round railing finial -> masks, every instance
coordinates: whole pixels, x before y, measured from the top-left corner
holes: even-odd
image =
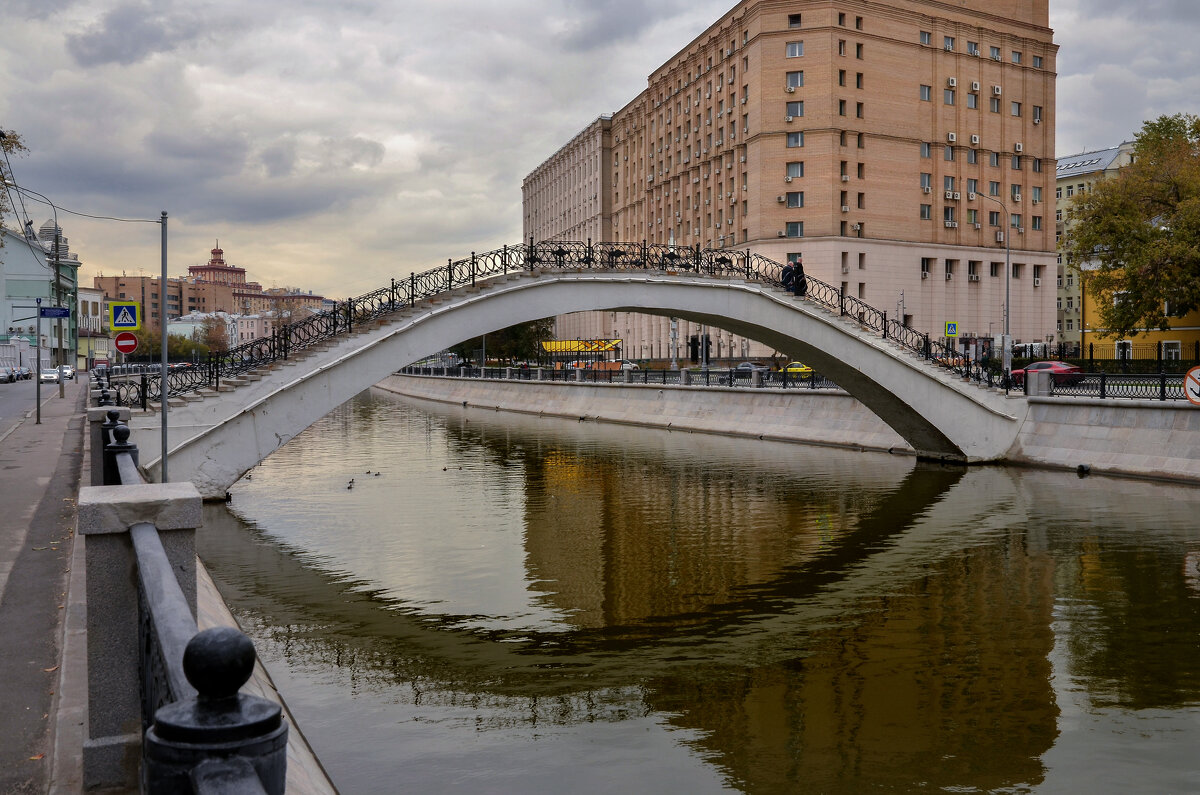
[[[202,699],[221,699],[235,696],[252,675],[255,658],[253,642],[244,634],[232,627],[215,627],[198,632],[188,643],[183,656],[183,668],[188,681],[195,687]]]

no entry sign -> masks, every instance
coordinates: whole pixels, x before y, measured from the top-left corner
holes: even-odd
[[[130,354],[137,350],[138,342],[136,335],[131,332],[125,331],[117,334],[114,340],[114,345],[118,351],[124,354]]]

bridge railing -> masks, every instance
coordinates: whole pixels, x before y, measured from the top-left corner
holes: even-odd
[[[547,367],[499,367],[477,368],[464,365],[459,367],[428,367],[410,366],[398,371],[403,374],[411,375],[532,381],[553,381],[577,383],[595,383],[704,386],[709,387],[725,387],[841,390],[837,384],[819,373],[793,374],[786,371],[751,371],[737,368],[641,369],[566,368],[558,369]]]
[[[101,464],[92,468],[94,485],[81,488],[78,502],[79,532],[85,539],[87,607],[88,728],[83,751],[84,789],[113,788],[151,792],[285,792],[288,727],[277,703],[239,691],[252,674],[255,656],[252,642],[236,629],[225,627],[197,631],[195,530],[200,524],[201,498],[193,483],[146,484],[138,470],[138,448],[128,442],[127,409],[89,409],[93,447],[102,449]]]
[[[436,296],[493,277],[521,271],[583,269],[688,273],[718,278],[740,278],[780,288],[782,264],[752,252],[646,243],[555,241],[537,243],[532,238],[526,243],[475,254],[402,279],[391,279],[388,285],[337,304],[333,309],[278,326],[269,337],[253,340],[212,356],[195,373],[168,372],[165,391],[159,374],[148,373],[144,381],[114,382],[116,401],[121,405],[139,405],[218,385],[222,378],[234,377],[289,357],[296,352],[332,338],[360,330],[367,323]],[[807,299],[831,312],[856,321],[863,329],[873,331],[918,355],[965,378],[990,384],[998,378],[995,370],[964,362],[953,349],[907,327],[899,320],[836,287],[807,276]]]

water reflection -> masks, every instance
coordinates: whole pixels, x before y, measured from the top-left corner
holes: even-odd
[[[686,780],[690,790],[858,792],[867,789],[1054,790],[1057,775],[1099,740],[1072,722],[1081,709],[1195,706],[1197,687],[1190,649],[1196,635],[1195,492],[1179,487],[997,469],[945,469],[887,456],[459,410],[372,394],[357,398],[285,447],[233,489],[236,518],[219,505],[208,508],[200,553],[264,655],[343,791],[376,791],[400,771],[429,791],[461,791],[446,782],[449,769],[483,777],[493,792],[525,792],[569,774],[576,791],[667,788]],[[1157,761],[1159,777],[1184,763],[1182,757]],[[495,753],[464,755],[483,735]]]

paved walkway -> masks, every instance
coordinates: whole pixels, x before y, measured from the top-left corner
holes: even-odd
[[[0,793],[45,793],[54,786],[53,761],[58,761],[53,750],[60,705],[63,640],[75,521],[75,503],[82,463],[86,378],[66,383],[66,398],[59,398],[56,389],[42,400],[41,424],[36,424],[33,410],[17,424],[0,431],[0,636],[0,768]]]

